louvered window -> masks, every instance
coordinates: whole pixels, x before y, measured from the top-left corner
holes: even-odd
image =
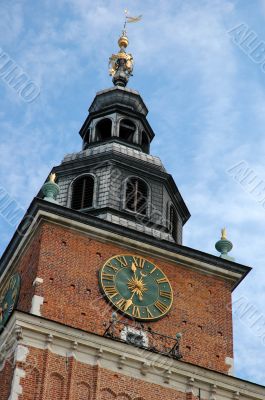
[[[174,240],[177,242],[177,214],[173,206],[171,204],[170,209],[170,218],[171,232]]]
[[[145,182],[140,179],[136,178],[131,178],[127,181],[126,192],[126,208],[131,211],[139,213],[143,215],[147,214],[148,192],[148,188]]]
[[[76,210],[78,210],[88,208],[92,206],[93,205],[94,185],[94,178],[91,176],[84,176],[75,180],[74,185],[73,183],[72,202],[72,208]]]

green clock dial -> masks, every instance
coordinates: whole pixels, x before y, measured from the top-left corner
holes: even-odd
[[[127,316],[139,320],[156,320],[167,314],[172,306],[173,298],[173,292],[169,281],[163,271],[146,259],[138,256],[128,255],[118,255],[111,258],[104,264],[99,273],[99,280],[101,289],[109,302],[118,310]]]
[[[16,272],[9,280],[4,288],[1,293],[0,300],[0,331],[3,329],[16,305],[19,296],[20,286],[20,275]]]

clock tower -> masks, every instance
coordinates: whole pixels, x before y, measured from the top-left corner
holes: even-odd
[[[83,150],[65,156],[61,164],[53,168],[37,197],[33,201],[0,260],[0,400],[77,400],[230,399],[265,399],[265,388],[233,377],[233,351],[231,293],[251,269],[237,263],[226,254],[233,246],[223,233],[217,247],[222,255],[218,257],[184,246],[182,242],[182,228],[191,215],[171,175],[167,172],[160,159],[150,154],[150,145],[155,135],[147,119],[148,110],[139,93],[126,87],[133,70],[133,56],[127,52],[128,39],[124,30],[118,42],[119,51],[110,57],[110,72],[114,86],[96,94],[80,132]]]

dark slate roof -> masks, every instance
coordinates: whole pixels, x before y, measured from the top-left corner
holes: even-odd
[[[135,90],[121,87],[115,85],[114,87],[104,90],[97,92],[96,96],[91,105],[88,112],[93,113],[102,110],[107,107],[112,106],[115,104],[119,104],[130,109],[135,112],[142,114],[146,116],[148,112],[147,108],[139,93]]]

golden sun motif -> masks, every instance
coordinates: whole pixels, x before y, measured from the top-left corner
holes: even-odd
[[[143,278],[140,278],[140,279],[134,276],[134,277],[129,280],[127,285],[130,291],[131,291],[136,294],[139,298],[139,300],[142,300],[143,298],[143,293],[147,291],[148,290],[146,287],[146,286],[143,281]]]

